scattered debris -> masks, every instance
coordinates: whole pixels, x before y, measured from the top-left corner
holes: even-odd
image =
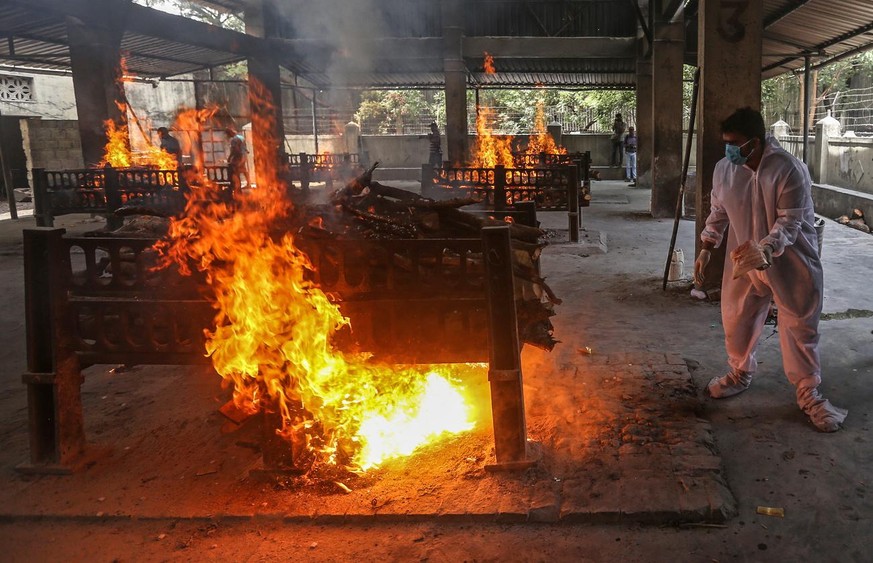
[[[353,492],[351,488],[350,488],[341,482],[337,481],[334,481],[334,484],[345,493],[349,494]]]
[[[784,519],[784,508],[778,507],[774,507],[758,506],[756,510],[757,515],[758,514],[779,517]]]
[[[214,474],[218,473],[218,470],[214,469],[210,469],[210,470],[201,471],[196,473],[195,476],[198,477]]]
[[[856,208],[852,210],[851,216],[844,215],[837,218],[836,221],[841,224],[846,225],[866,233],[871,233],[871,227],[866,223],[864,212],[860,209]]]

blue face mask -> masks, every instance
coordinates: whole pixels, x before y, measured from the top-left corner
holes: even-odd
[[[743,156],[741,152],[742,147],[743,147],[749,143],[754,139],[750,139],[746,142],[739,146],[733,145],[729,143],[725,145],[725,156],[733,165],[743,165],[748,161],[748,156]]]

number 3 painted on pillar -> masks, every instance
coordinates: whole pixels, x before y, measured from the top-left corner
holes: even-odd
[[[746,29],[744,24],[740,20],[740,16],[745,12],[749,5],[749,0],[721,0],[719,7],[719,22],[717,30],[721,38],[728,42],[733,43],[739,42],[744,38]]]

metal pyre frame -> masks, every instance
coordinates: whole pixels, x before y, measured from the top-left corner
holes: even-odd
[[[434,199],[468,198],[498,213],[515,209],[519,203],[533,201],[538,211],[567,211],[570,242],[579,242],[580,214],[578,168],[574,165],[568,165],[543,168],[505,168],[502,164],[491,168],[451,167],[435,168],[425,163],[422,167],[421,194]]]
[[[53,227],[55,217],[75,213],[99,214],[107,217],[110,227],[120,226],[121,219],[115,216],[115,212],[135,197],[144,204],[158,208],[165,207],[171,204],[183,205],[183,195],[188,189],[184,167],[180,170],[162,170],[146,168],[128,168],[122,169],[107,167],[101,168],[50,171],[39,168],[34,169],[34,213],[38,227]],[[232,197],[229,169],[225,166],[205,166],[200,173],[204,179],[220,186],[228,197]]]
[[[359,155],[354,153],[332,154],[328,153],[322,154],[311,154],[301,153],[287,155],[289,167],[288,172],[288,179],[292,182],[297,182],[304,191],[309,189],[310,182],[325,182],[328,188],[332,189],[334,181],[345,182],[355,177],[362,171]]]
[[[80,389],[83,367],[96,364],[202,364],[211,361],[204,355],[203,328],[211,326],[214,310],[201,295],[203,280],[153,268],[152,239],[68,237],[63,229],[40,228],[24,230],[28,370],[22,378],[27,387],[31,461],[19,467],[22,471],[70,473],[87,456]],[[353,320],[356,344],[396,363],[488,361],[497,468],[529,466],[509,226],[483,227],[481,238],[455,239],[335,241],[309,240],[301,243],[316,268],[310,275],[327,293],[339,295],[342,312]],[[265,430],[262,448],[266,470],[295,470],[291,445]],[[265,429],[276,428],[275,415],[264,412]]]
[[[537,154],[523,153],[512,153],[514,164],[517,168],[548,168],[560,166],[575,165],[577,169],[577,178],[580,188],[579,202],[582,207],[590,207],[591,197],[591,158],[590,151],[585,152],[567,153],[562,154],[541,152]]]

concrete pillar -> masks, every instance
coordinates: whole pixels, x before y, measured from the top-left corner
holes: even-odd
[[[266,172],[273,174],[285,163],[285,143],[280,71],[279,61],[274,53],[266,50],[247,59],[248,75],[248,91],[252,120],[252,139],[255,176],[263,177]],[[247,34],[267,38],[276,35],[276,26],[279,19],[274,6],[270,0],[248,3],[244,15]]]
[[[651,214],[657,218],[670,218],[674,216],[681,181],[682,161],[683,93],[682,89],[684,45],[684,26],[683,22],[671,23],[664,21],[655,21],[654,44],[652,58],[652,102],[653,112],[652,125],[653,137]]]
[[[839,138],[841,135],[841,129],[840,122],[833,118],[829,112],[826,117],[817,122],[815,128],[815,143],[812,164],[813,177],[816,182],[822,184],[827,184],[828,178],[829,139],[833,137]]]
[[[781,119],[771,125],[770,130],[772,136],[779,140],[780,140],[786,137],[790,134],[790,127],[788,123]]]
[[[121,111],[117,104],[125,100],[121,79],[120,54],[120,45],[123,26],[116,29],[95,26],[95,22],[85,23],[75,17],[68,17],[66,23],[77,112],[83,159],[86,166],[95,166],[103,159],[107,138],[105,131],[105,122],[110,119],[119,127],[127,123],[126,112]]]
[[[344,128],[344,140],[345,152],[351,154],[359,154],[361,150],[360,140],[361,136],[361,130],[359,125],[354,122],[348,122]]]
[[[699,237],[709,213],[713,171],[717,162],[724,157],[724,144],[721,138],[720,123],[737,108],[749,106],[760,111],[761,101],[761,44],[763,25],[762,2],[755,0],[700,0],[698,7],[698,62],[701,72],[699,91],[697,135],[696,253],[701,249]],[[710,264],[706,271],[706,289],[720,287],[724,266],[725,244],[713,252]]]
[[[467,159],[467,108],[466,91],[467,73],[463,58],[462,48],[463,26],[463,4],[461,0],[441,0],[443,31],[443,49],[445,84],[446,114],[446,138],[447,152],[446,159],[453,164],[464,164]]]
[[[637,185],[641,188],[652,188],[652,175],[651,171],[652,165],[654,140],[653,123],[652,63],[650,59],[641,58],[637,59],[637,72],[636,95],[637,102],[636,115],[636,130],[638,138],[637,165]]]
[[[546,128],[547,132],[552,138],[554,142],[557,147],[562,147],[562,125],[558,122],[554,121],[549,123]]]

